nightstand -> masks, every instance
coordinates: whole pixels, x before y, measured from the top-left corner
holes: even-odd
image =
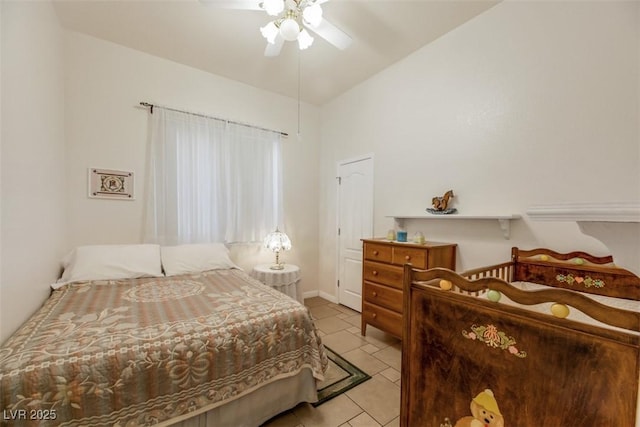
[[[284,264],[284,269],[276,270],[270,268],[271,264],[262,264],[254,267],[250,275],[261,282],[279,291],[304,304],[304,299],[302,293],[299,288],[301,275],[299,267],[292,264]]]

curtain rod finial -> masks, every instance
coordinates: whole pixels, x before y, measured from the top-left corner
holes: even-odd
[[[140,102],[140,105],[146,107],[150,108],[150,113],[153,114],[153,111],[154,105],[150,103],[146,102]]]

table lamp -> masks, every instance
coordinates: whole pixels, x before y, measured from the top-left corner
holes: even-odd
[[[269,268],[275,270],[279,270],[284,269],[284,264],[279,262],[279,252],[286,250],[290,250],[292,246],[289,237],[285,233],[280,231],[277,227],[274,232],[269,233],[263,241],[264,247],[276,253],[276,258],[275,263]]]

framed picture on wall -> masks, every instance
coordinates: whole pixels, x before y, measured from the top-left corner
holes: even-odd
[[[88,196],[91,198],[115,199],[124,200],[134,200],[134,173],[130,171],[125,171],[93,168],[89,168],[88,172],[89,180],[89,192]]]

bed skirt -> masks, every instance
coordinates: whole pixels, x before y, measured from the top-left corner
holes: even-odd
[[[273,382],[247,395],[227,403],[221,406],[198,415],[170,425],[177,427],[257,427],[277,415],[293,407],[302,402],[313,402],[317,401],[316,381],[309,369],[304,369],[298,375]],[[289,391],[286,396],[282,394],[283,389]]]

